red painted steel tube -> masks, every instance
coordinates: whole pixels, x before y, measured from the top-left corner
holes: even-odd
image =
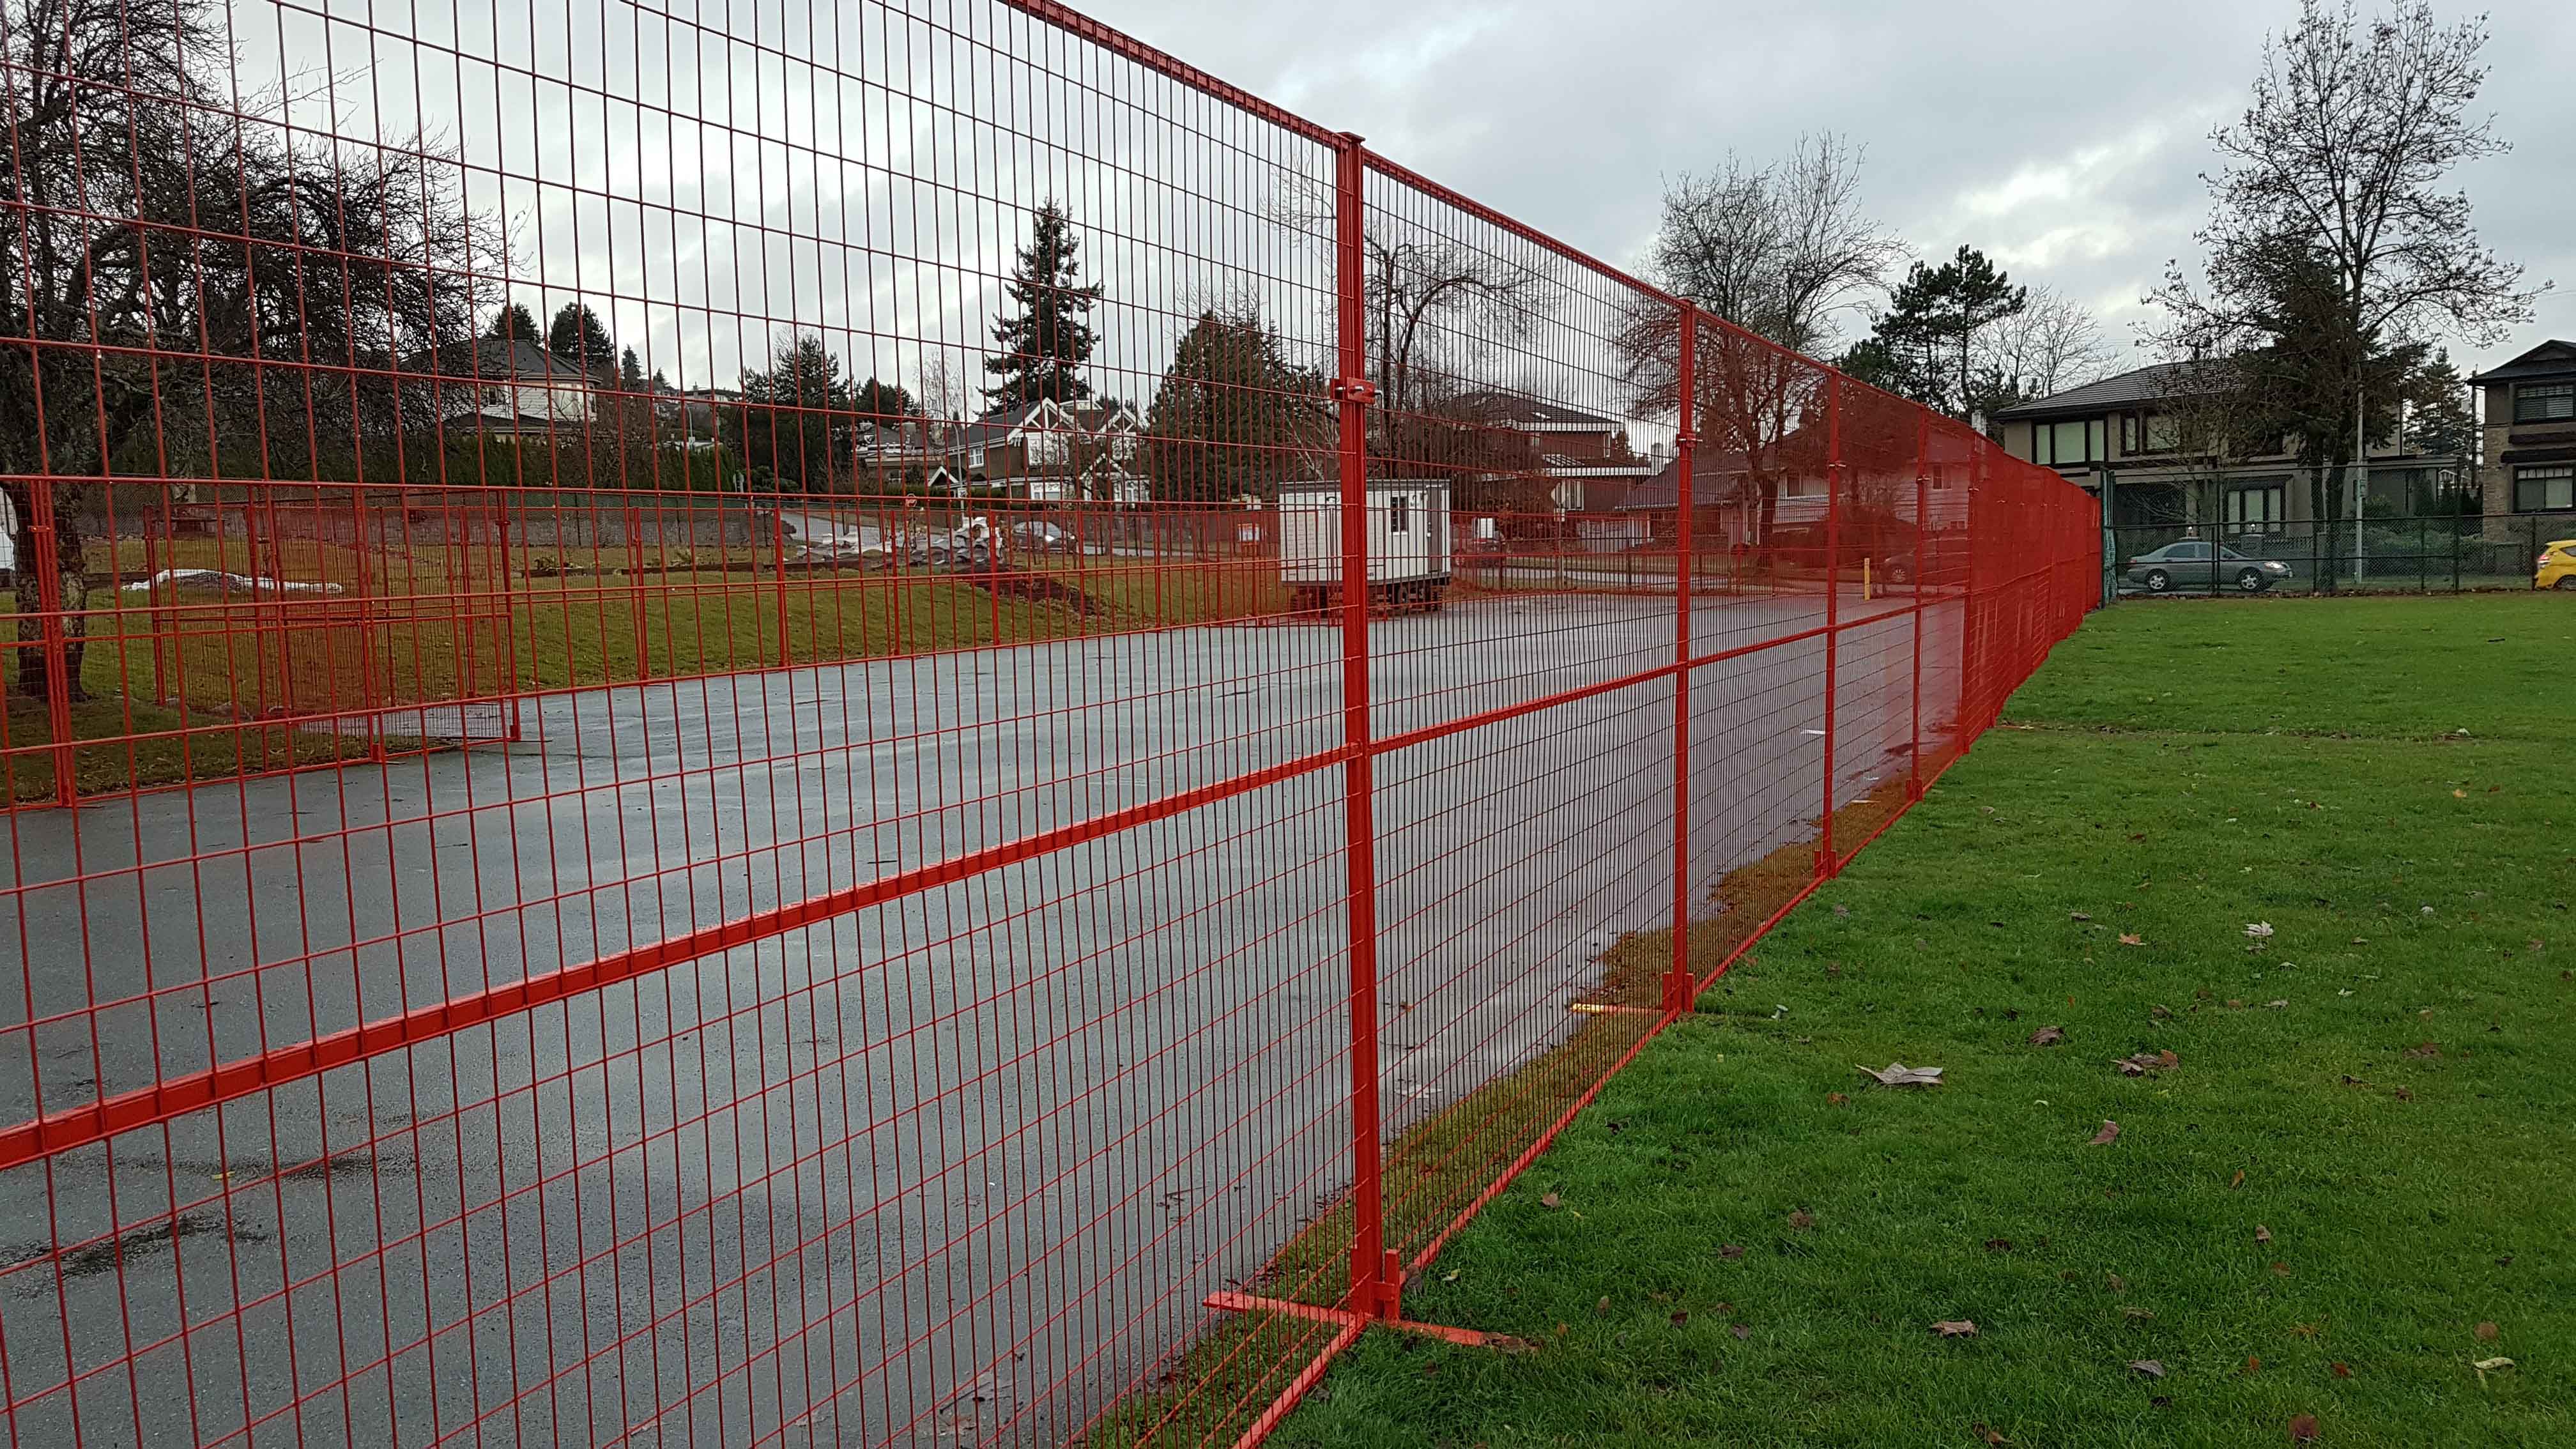
[[[1351,1283],[1353,1309],[1371,1316],[1392,1316],[1395,1286],[1383,1280],[1382,1131],[1379,1102],[1377,921],[1369,621],[1372,587],[1368,477],[1362,242],[1365,173],[1359,136],[1343,136],[1336,169],[1337,352],[1339,371],[1339,589],[1345,765],[1345,824],[1353,1227]]]
[[[1676,1014],[1690,1009],[1694,984],[1689,964],[1690,879],[1690,771],[1692,618],[1695,559],[1693,548],[1693,459],[1697,442],[1696,337],[1700,325],[1697,307],[1681,306],[1676,379],[1680,413],[1675,462],[1675,638],[1674,721],[1671,959],[1664,994],[1665,1011]]]
[[[1930,561],[1927,526],[1929,503],[1929,457],[1930,419],[1928,414],[1918,419],[1915,482],[1916,527],[1911,574],[1912,603],[1909,698],[1908,799],[1920,799],[1924,786],[1921,768],[1922,747],[1921,694],[1924,595],[1930,586]]]
[[[30,513],[26,528],[34,558],[18,560],[21,568],[32,567],[37,581],[40,612],[39,643],[54,766],[56,802],[68,808],[77,804],[75,728],[70,709],[70,691],[75,682],[67,666],[67,635],[57,539],[56,503],[52,483],[38,478],[29,485]]]
[[[1823,675],[1822,801],[1816,867],[1819,877],[1830,877],[1837,867],[1834,839],[1836,738],[1838,713],[1839,599],[1841,591],[1840,523],[1846,474],[1842,450],[1842,379],[1838,376],[1827,376],[1827,511],[1825,557],[1825,625]]]
[[[1054,0],[1000,0],[1005,5],[1243,111],[1291,133],[1339,150],[1345,147],[1347,138],[1248,92]]]
[[[278,1049],[0,1130],[0,1170],[127,1131],[516,1014],[660,970],[1136,828],[1285,781],[1349,758],[1347,748],[1300,758],[856,886],[817,895],[657,942]]]

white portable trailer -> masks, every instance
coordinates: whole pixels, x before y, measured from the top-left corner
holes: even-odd
[[[1372,480],[1367,487],[1366,557],[1369,600],[1372,606],[1440,608],[1453,571],[1448,482],[1434,479]],[[1336,606],[1341,598],[1343,551],[1340,485],[1336,482],[1283,483],[1278,502],[1281,570],[1294,607],[1309,611]]]

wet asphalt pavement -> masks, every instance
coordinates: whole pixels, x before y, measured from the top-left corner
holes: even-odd
[[[1071,1434],[1192,1333],[1205,1292],[1245,1280],[1348,1182],[1343,771],[1335,766],[357,1062],[0,1174],[0,1361],[17,1444],[664,1444],[1037,1442]],[[521,703],[521,743],[15,815],[0,920],[33,997],[0,1011],[0,1126],[275,1052],[300,1041],[1309,756],[1341,743],[1339,633],[1299,624],[1181,630],[593,691]],[[1383,1089],[1390,1132],[1561,1042],[1606,946],[1670,917],[1672,689],[1662,680],[1483,725],[1382,757],[1376,765]],[[1374,728],[1383,736],[1555,694],[1669,661],[1674,618],[1653,598],[1491,600],[1372,625]],[[1823,642],[1806,638],[1694,673],[1692,899],[1734,866],[1810,833],[1820,807]],[[1841,638],[1838,798],[1906,769],[1915,620],[1900,613]],[[1813,629],[1821,598],[1714,600],[1693,616],[1701,650]],[[1924,731],[1947,727],[1958,614],[1924,612]]]

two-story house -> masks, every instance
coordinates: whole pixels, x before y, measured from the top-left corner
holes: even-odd
[[[1535,473],[1545,481],[1550,502],[1560,513],[1609,519],[1628,503],[1632,488],[1656,475],[1665,460],[1639,457],[1631,447],[1625,423],[1617,419],[1515,393],[1495,391],[1469,394],[1456,405],[1478,425],[1527,436]]]
[[[2576,343],[2553,339],[2468,381],[2483,394],[2479,480],[2485,515],[2499,536],[2523,536],[2512,520],[2532,515],[2576,515]]]
[[[450,432],[465,430],[497,435],[549,434],[578,429],[594,420],[599,392],[614,385],[614,373],[606,365],[588,371],[527,341],[484,337],[456,341],[418,352],[402,362],[406,386],[417,406]]]
[[[1996,412],[1989,421],[2009,455],[2055,469],[2098,496],[2108,480],[2114,524],[2215,526],[2230,534],[2276,534],[2301,530],[2313,520],[2310,470],[2298,462],[2299,439],[2285,435],[2248,442],[2230,418],[2224,363],[2158,363]],[[2470,490],[2474,460],[2455,454],[2425,452],[2400,427],[2394,437],[2374,439],[2369,448],[2369,514],[2404,515],[2432,511],[2442,498]]]
[[[1072,403],[1043,399],[1024,407],[993,414],[965,423],[910,419],[899,425],[878,425],[858,450],[862,470],[890,478],[909,474],[961,498],[977,491],[1048,502],[1101,496],[1124,502],[1143,501],[1147,489],[1133,468],[1143,440],[1142,419],[1125,403],[1088,399]]]

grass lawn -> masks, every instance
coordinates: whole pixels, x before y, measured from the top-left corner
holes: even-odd
[[[2319,1445],[2576,1444],[2576,1075],[2576,771],[2563,683],[2576,651],[2576,600],[2508,595],[2121,606],[2091,620],[1916,811],[1799,911],[1637,1062],[1411,1286],[1408,1316],[1516,1335],[1542,1345],[1523,1357],[1374,1332],[1348,1353],[1273,1441],[1286,1444],[2237,1445],[2292,1442],[2311,1415]],[[1940,1065],[1948,1085],[1923,1092],[1871,1086],[1854,1067]],[[2175,1064],[2130,1078],[2113,1059],[2171,1051]],[[1975,1337],[1937,1337],[1940,1321],[1973,1321]]]

